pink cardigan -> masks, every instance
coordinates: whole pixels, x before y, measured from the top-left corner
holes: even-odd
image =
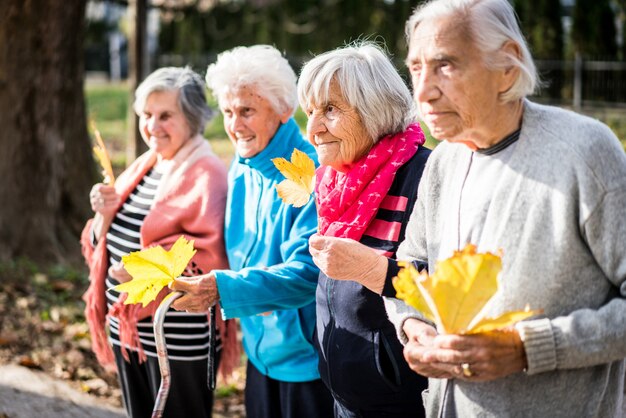
[[[213,269],[229,269],[224,245],[223,228],[227,189],[226,167],[212,151],[209,143],[200,136],[196,136],[185,143],[173,158],[160,164],[164,171],[156,193],[154,204],[144,221],[140,231],[140,241],[142,249],[161,244],[167,250],[181,234],[193,241],[197,252],[192,261],[206,273]],[[105,232],[94,249],[90,240],[92,219],[87,222],[81,236],[82,251],[89,269],[90,286],[83,297],[86,303],[85,313],[92,337],[92,347],[100,363],[107,368],[114,364],[114,357],[105,329],[107,310],[105,292],[105,282],[108,266]],[[153,315],[168,290],[164,289],[156,300],[143,309],[140,305],[123,305],[126,294],[113,306],[111,314],[120,319],[120,336],[123,354],[127,357],[125,344],[139,351],[140,360],[145,360],[145,354],[140,344],[136,325],[138,320]],[[240,362],[240,348],[237,338],[237,326],[235,321],[226,321],[218,314],[217,324],[222,340],[223,349],[220,364],[220,373],[226,378]],[[148,151],[131,164],[116,180],[115,187],[121,197],[120,206],[156,161],[156,152]]]

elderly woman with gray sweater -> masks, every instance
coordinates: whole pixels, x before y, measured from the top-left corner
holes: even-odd
[[[525,98],[538,85],[535,67],[508,0],[433,0],[418,7],[406,25],[409,39],[408,65],[419,110],[432,135],[444,142],[433,152],[426,166],[404,242],[399,247],[397,259],[413,260],[433,272],[437,260],[444,259],[470,242],[482,252],[503,250],[501,288],[489,310],[489,317],[530,304],[544,313],[501,332],[476,335],[442,335],[418,313],[397,299],[387,299],[387,311],[405,347],[404,356],[413,370],[429,377],[429,389],[423,396],[428,417],[613,417],[622,415],[626,345],[626,155],[612,131],[599,122],[562,109],[535,104]],[[398,273],[396,262],[376,263],[377,256],[353,242],[328,239],[314,260],[339,279],[356,280],[373,287]],[[346,259],[346,253],[356,254],[353,264],[334,262]],[[358,269],[365,264],[377,267],[365,272]]]

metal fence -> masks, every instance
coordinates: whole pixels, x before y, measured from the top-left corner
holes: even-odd
[[[579,108],[586,106],[597,106],[626,107],[626,62],[591,60],[585,60],[578,56],[573,60],[540,60],[536,61],[537,68],[545,84],[538,97],[558,103]]]
[[[536,66],[545,85],[536,97],[544,101],[579,109],[585,106],[626,108],[626,62],[594,60],[585,60],[578,56],[573,60],[535,60]],[[199,72],[204,73],[208,64],[215,61],[217,54],[202,54],[188,55],[162,54],[157,57],[156,63],[158,67],[172,65],[177,66],[190,65]],[[288,56],[290,62],[298,71],[303,61],[311,57]]]

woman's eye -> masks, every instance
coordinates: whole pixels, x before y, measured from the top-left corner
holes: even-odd
[[[452,67],[451,63],[446,61],[442,61],[440,64],[440,68],[444,71],[448,71],[452,69]]]
[[[326,112],[329,113],[331,113],[335,111],[336,109],[336,107],[332,105],[328,105],[326,108]]]

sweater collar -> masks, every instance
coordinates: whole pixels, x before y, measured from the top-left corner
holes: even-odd
[[[276,171],[274,164],[271,160],[274,158],[281,157],[289,159],[293,150],[297,145],[297,139],[299,135],[299,128],[294,119],[290,118],[286,123],[280,126],[266,147],[258,154],[250,158],[243,158],[237,155],[237,162],[251,167],[262,172],[271,172]]]
[[[493,155],[507,148],[518,140],[520,136],[521,128],[508,135],[503,139],[497,143],[487,148],[477,149],[476,152],[485,155]]]

